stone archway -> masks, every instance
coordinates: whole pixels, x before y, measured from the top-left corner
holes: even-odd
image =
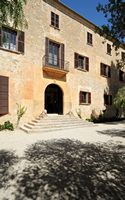
[[[51,84],[47,86],[45,90],[45,108],[47,111],[47,113],[52,113],[63,114],[63,93],[61,89],[58,85],[55,84]]]

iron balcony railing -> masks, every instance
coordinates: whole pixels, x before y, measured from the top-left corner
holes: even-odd
[[[43,58],[43,67],[48,67],[48,66],[52,68],[63,70],[68,72],[69,70],[69,62],[62,59],[58,59],[51,56],[46,56],[46,54]]]

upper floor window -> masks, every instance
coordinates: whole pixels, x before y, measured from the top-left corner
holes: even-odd
[[[79,96],[79,100],[80,104],[91,104],[91,93],[90,92],[80,91]]]
[[[93,43],[93,36],[92,38],[93,35],[91,33],[87,32],[87,44],[92,45]]]
[[[121,58],[124,62],[125,60],[125,52],[121,52]]]
[[[55,14],[56,13],[51,12],[51,25],[56,28],[58,29],[59,27],[59,15]]]
[[[80,54],[75,53],[74,56],[74,60],[75,68],[87,71],[89,71],[89,58],[84,56],[78,55]]]
[[[112,95],[104,94],[104,105],[112,105]]]
[[[100,75],[107,77],[111,77],[111,71],[110,66],[109,66],[105,64],[101,63],[100,66]]]
[[[49,40],[47,37],[46,39],[46,64],[61,68],[63,69],[64,67],[64,44],[56,43],[55,41]]]
[[[0,47],[3,47],[1,48],[13,51],[17,51],[23,53],[24,53],[24,32],[20,31],[16,31],[9,28],[3,27],[1,28],[0,29]]]
[[[111,45],[110,44],[107,44],[107,54],[111,55],[111,50],[112,52]]]
[[[123,82],[125,82],[125,72],[121,70],[119,70],[119,80]]]

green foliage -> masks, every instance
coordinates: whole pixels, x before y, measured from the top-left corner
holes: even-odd
[[[20,104],[17,104],[18,108],[17,109],[17,126],[18,126],[21,119],[25,113],[27,109],[25,106],[21,106]]]
[[[15,28],[18,27],[22,28],[24,26],[26,27],[27,26],[27,22],[24,15],[24,5],[26,5],[27,1],[28,0],[0,0],[0,24],[4,24],[9,25],[10,20],[13,24],[14,29]]]
[[[0,125],[0,131],[4,130],[8,130],[13,131],[14,130],[14,126],[13,125],[10,121],[6,121],[6,122],[3,123],[5,124]]]
[[[117,40],[114,41],[114,45],[119,46],[121,42],[125,44],[125,12],[125,4],[124,0],[109,0],[106,5],[98,4],[97,9],[98,12],[102,12],[107,20],[108,23],[107,24],[102,26],[103,31],[109,36],[111,36]]]
[[[117,93],[114,99],[114,104],[116,107],[117,108],[123,108],[121,109],[125,110],[125,86],[121,88],[120,88]]]

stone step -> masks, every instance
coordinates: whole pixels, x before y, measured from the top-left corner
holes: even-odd
[[[76,126],[72,127],[68,126],[70,127],[65,127],[65,129],[64,128],[60,126],[61,127],[55,127],[51,128],[53,127],[49,128],[51,127],[46,128],[36,129],[35,128],[29,131],[29,133],[37,133],[50,132],[56,131],[71,129],[78,128],[89,127],[86,125],[87,126],[83,125],[85,126]]]
[[[68,126],[81,125],[93,125],[88,123],[82,122],[69,122],[71,123],[67,122],[65,122],[61,123],[57,122],[55,123],[38,123],[34,126],[32,127],[46,127],[50,126],[48,127],[55,126]],[[30,126],[30,125],[29,124],[29,126]]]
[[[36,118],[30,122],[26,124],[22,127],[19,128],[27,133],[35,133],[48,132],[60,130],[64,130],[77,128],[81,128],[86,127],[93,126],[93,123],[86,121],[85,120],[74,117],[59,115],[56,114],[52,115],[43,117],[45,118],[40,117],[40,116]]]
[[[63,124],[61,123],[68,124],[80,123],[87,124],[92,124],[89,122],[83,121],[71,120],[66,120],[68,121],[63,120],[65,121],[61,120],[62,121],[57,120],[55,121],[40,121],[35,124]]]
[[[70,127],[74,128],[72,127],[76,127],[83,126],[81,127],[85,126],[89,126],[86,124],[72,124],[66,125],[68,124],[61,124],[63,125],[59,124],[53,125],[47,124],[49,125],[43,125],[39,126],[37,125],[32,128],[32,131],[34,129],[38,129],[51,128],[49,129],[56,127],[66,128]],[[29,127],[27,126],[26,126],[27,128]],[[31,128],[30,127],[30,129],[31,129]]]

